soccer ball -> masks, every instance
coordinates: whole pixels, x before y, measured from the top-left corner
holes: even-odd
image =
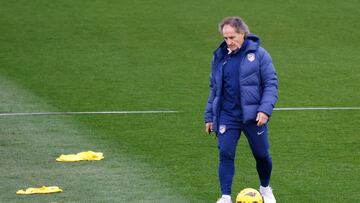
[[[263,199],[259,192],[256,190],[252,188],[246,188],[244,189],[238,193],[236,200],[236,203],[263,203]]]

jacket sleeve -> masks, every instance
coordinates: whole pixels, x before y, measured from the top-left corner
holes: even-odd
[[[269,116],[271,116],[274,107],[278,98],[278,80],[276,72],[270,56],[267,51],[263,49],[263,55],[260,59],[260,73],[262,90],[262,95],[259,108],[258,107],[258,112],[263,112],[267,114]]]
[[[216,89],[214,88],[216,87],[213,75],[213,71],[212,71],[211,70],[210,77],[210,91],[207,102],[205,112],[204,119],[205,123],[212,122],[213,122],[213,103],[215,96]],[[214,66],[214,60],[213,58],[211,65],[213,70]]]

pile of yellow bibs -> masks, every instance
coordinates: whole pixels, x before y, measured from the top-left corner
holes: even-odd
[[[64,191],[57,186],[52,186],[46,187],[48,186],[43,186],[39,188],[29,188],[25,190],[19,190],[15,193],[19,195],[36,194],[42,194],[55,193]]]
[[[56,159],[56,161],[63,162],[73,162],[87,160],[87,161],[94,160],[100,160],[104,159],[103,153],[99,152],[87,151],[85,152],[81,152],[76,154],[62,155]]]
[[[75,154],[62,155],[56,159],[56,161],[63,162],[74,162],[81,161],[86,160],[84,161],[96,160],[100,160],[104,159],[103,153],[99,152],[87,151],[86,151]],[[57,186],[52,186],[46,187],[48,186],[43,186],[39,188],[29,188],[25,190],[19,190],[15,193],[19,195],[39,194],[45,194],[61,192],[64,191]]]

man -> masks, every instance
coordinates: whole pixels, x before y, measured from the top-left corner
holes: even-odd
[[[231,189],[235,168],[234,161],[237,143],[240,137],[241,132],[244,132],[256,162],[256,167],[260,181],[260,192],[264,198],[265,203],[275,203],[276,201],[270,186],[270,179],[272,168],[272,161],[269,153],[268,132],[268,128],[267,123],[277,100],[277,76],[270,56],[264,48],[260,47],[260,39],[255,35],[250,33],[249,29],[245,22],[239,17],[227,17],[219,25],[219,30],[225,39],[215,51],[212,62],[212,68],[210,78],[210,93],[205,113],[205,129],[207,133],[215,132],[218,137],[219,159],[219,168],[218,172],[222,196],[216,203],[231,203]]]

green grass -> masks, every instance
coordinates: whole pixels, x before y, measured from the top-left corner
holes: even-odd
[[[140,110],[178,110],[182,113],[161,115],[111,115],[0,117],[0,190],[0,202],[213,202],[219,195],[217,176],[217,156],[216,140],[203,134],[203,112],[208,91],[208,78],[211,53],[221,39],[217,32],[217,23],[224,17],[230,15],[241,15],[248,23],[251,30],[262,38],[263,45],[271,54],[279,76],[279,107],[328,106],[360,106],[360,100],[360,72],[357,67],[360,62],[358,10],[360,3],[354,0],[344,2],[334,1],[262,1],[250,2],[230,1],[226,3],[215,1],[101,1],[8,1],[0,0],[0,112],[83,111]],[[360,202],[358,183],[360,179],[359,170],[360,140],[357,128],[360,123],[359,110],[350,111],[304,111],[274,112],[270,127],[270,140],[274,166],[272,182],[278,202]],[[234,192],[246,187],[259,187],[253,159],[243,136],[237,155],[237,172],[235,177]],[[105,155],[105,161],[60,164],[53,161],[60,153],[74,153],[85,150],[103,151]],[[15,196],[16,190],[45,184],[58,185],[64,189],[63,193],[49,195]]]
[[[153,202],[160,198],[165,202],[187,202],[169,183],[156,179],[156,174],[162,172],[146,163],[144,155],[126,154],[130,147],[116,143],[112,143],[96,135],[94,131],[76,121],[68,116],[33,116],[17,117],[11,117],[1,118],[1,146],[0,150],[2,166],[0,170],[2,183],[0,187],[2,192],[1,202],[48,202],[52,201],[63,202],[133,202]],[[25,92],[10,82],[1,77],[1,85],[5,91],[1,91],[2,104],[8,104],[17,101],[11,108],[17,112],[25,106],[29,109],[46,110],[47,105],[43,103],[37,98]],[[96,162],[62,163],[54,161],[61,154],[75,153],[88,150],[99,151],[105,153],[105,160]],[[15,196],[17,190],[29,187],[39,187],[43,185],[58,185],[65,192],[52,195]],[[2,110],[5,105],[1,105]]]

